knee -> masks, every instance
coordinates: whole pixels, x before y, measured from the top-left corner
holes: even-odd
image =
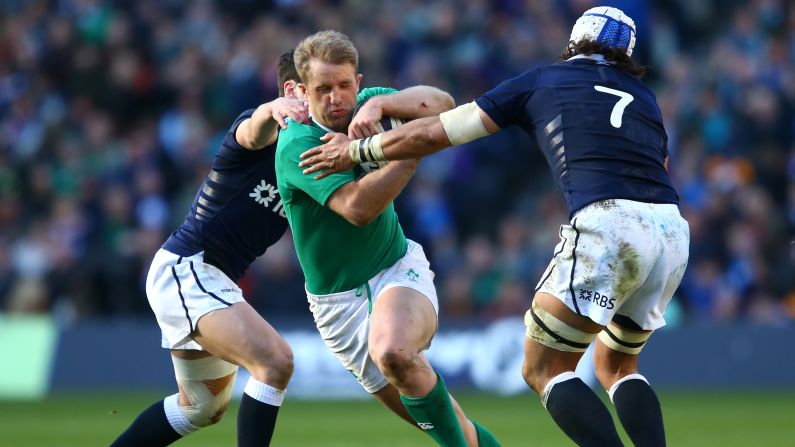
[[[231,393],[222,393],[217,396],[211,396],[207,398],[193,402],[189,405],[181,406],[183,413],[188,421],[196,428],[203,428],[218,423],[223,417],[229,405]]]
[[[285,383],[285,388],[288,381],[289,381],[294,371],[294,358],[292,350],[288,347],[288,348],[281,352],[274,361],[274,368],[278,373],[282,379]]]
[[[616,379],[617,374],[618,370],[615,366],[603,361],[603,359],[599,359],[595,357],[594,360],[594,371],[597,378],[600,383],[605,389],[609,388]]]
[[[542,395],[547,385],[551,380],[560,375],[566,373],[575,372],[580,355],[580,353],[573,353],[560,352],[558,353],[550,353],[540,358],[533,356],[525,356],[522,368],[522,374],[525,381],[537,394]]]
[[[178,403],[182,412],[189,423],[196,428],[200,428],[212,425],[220,421],[228,408],[231,397],[235,373],[227,376],[215,379],[201,380],[179,380],[180,391]]]
[[[543,371],[539,366],[539,362],[529,361],[526,357],[522,366],[522,375],[527,385],[537,393],[541,394],[543,387],[543,378],[544,376]]]
[[[237,366],[215,357],[209,357],[197,359],[188,359],[173,357],[175,372],[179,388],[177,403],[186,419],[193,427],[199,428],[211,425],[220,421],[228,407],[237,370]]]
[[[291,348],[285,343],[270,359],[271,368],[275,374],[283,378],[284,382],[289,381],[294,371],[294,357]]]
[[[612,385],[625,376],[638,373],[637,362],[637,356],[626,355],[614,351],[602,350],[597,350],[594,356],[594,370],[597,378],[604,389],[609,389]]]
[[[639,372],[633,365],[618,365],[605,362],[599,362],[595,360],[594,365],[594,370],[597,378],[604,389],[610,389],[614,384],[625,376]]]
[[[294,371],[294,362],[293,353],[288,344],[284,343],[274,350],[266,356],[260,356],[254,364],[249,368],[249,373],[257,380],[275,387],[279,389],[285,389]]]
[[[415,356],[407,349],[392,345],[382,346],[370,349],[370,354],[377,366],[386,376],[391,377],[399,382],[404,382],[409,374],[417,365]]]

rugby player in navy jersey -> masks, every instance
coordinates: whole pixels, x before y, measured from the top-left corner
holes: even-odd
[[[302,123],[308,118],[308,108],[296,86],[300,81],[290,52],[281,56],[278,67],[279,98],[239,115],[228,131],[182,225],[168,239],[154,257],[146,282],[147,296],[162,331],[162,347],[170,349],[179,391],[146,409],[111,446],[163,447],[201,428],[219,422],[228,406],[238,366],[246,368],[251,376],[245,387],[238,415],[238,446],[269,446],[285,390],[293,371],[293,354],[288,344],[244,299],[241,290],[236,284],[251,263],[282,237],[288,224],[276,186],[274,160],[278,129],[286,127],[286,117]]]
[[[570,222],[560,227],[561,240],[537,287],[531,308],[527,311],[523,374],[528,385],[540,395],[543,404],[560,428],[580,446],[622,446],[609,411],[587,385],[573,373],[586,348],[596,339],[594,361],[597,377],[606,390],[627,433],[636,446],[665,446],[662,414],[658,398],[637,366],[638,354],[653,331],[665,324],[663,314],[686,269],[689,249],[689,227],[678,211],[678,198],[667,173],[667,138],[654,94],[639,80],[644,70],[631,59],[635,38],[635,22],[616,8],[598,7],[586,11],[575,23],[561,62],[533,69],[500,84],[470,103],[434,117],[419,119],[394,130],[370,138],[350,141],[342,134],[325,136],[326,145],[308,150],[302,155],[304,172],[322,178],[360,162],[411,159],[429,154],[451,145],[459,145],[515,125],[530,134],[543,152],[570,211]]]

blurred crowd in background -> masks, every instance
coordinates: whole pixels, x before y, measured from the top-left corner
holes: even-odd
[[[787,324],[795,319],[795,5],[786,0],[638,0],[614,1],[444,0],[440,1],[200,0],[3,0],[0,4],[0,313],[52,313],[63,321],[106,316],[150,314],[143,288],[150,259],[167,236],[181,223],[226,129],[239,112],[275,97],[277,57],[315,30],[331,28],[347,33],[358,47],[364,86],[434,85],[450,92],[460,104],[532,66],[556,61],[567,41],[573,21],[588,7],[604,3],[624,9],[638,24],[638,43],[633,57],[650,67],[647,81],[659,100],[669,137],[670,169],[692,232],[690,265],[667,318],[674,324],[751,321],[766,324]],[[522,132],[508,129],[489,138],[428,157],[396,203],[407,236],[424,244],[437,275],[442,321],[483,321],[523,313],[558,240],[558,229],[568,215],[542,156]],[[241,284],[250,302],[268,318],[308,317],[301,273],[288,235],[252,266]]]

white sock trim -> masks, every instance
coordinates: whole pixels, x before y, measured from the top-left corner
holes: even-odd
[[[244,389],[244,393],[258,401],[275,406],[281,406],[285,395],[285,390],[280,390],[270,386],[257,380],[252,377],[250,377]]]
[[[623,383],[630,380],[641,380],[649,384],[648,380],[644,376],[640,374],[634,373],[636,374],[630,374],[620,379],[613,384],[608,391],[609,398],[613,403],[613,396],[618,387]]]
[[[184,414],[178,403],[178,393],[164,398],[164,408],[168,422],[177,433],[184,437],[198,430],[198,427],[196,427],[190,423]]]
[[[547,400],[552,389],[556,384],[562,382],[579,378],[574,371],[566,371],[550,379],[544,389],[541,398],[542,404],[546,409]]]

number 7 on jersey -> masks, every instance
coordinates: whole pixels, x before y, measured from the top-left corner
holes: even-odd
[[[622,124],[622,119],[625,108],[634,100],[634,96],[626,92],[602,86],[596,85],[593,88],[597,91],[617,96],[620,98],[613,108],[610,117],[610,124],[616,128],[620,128]]]

